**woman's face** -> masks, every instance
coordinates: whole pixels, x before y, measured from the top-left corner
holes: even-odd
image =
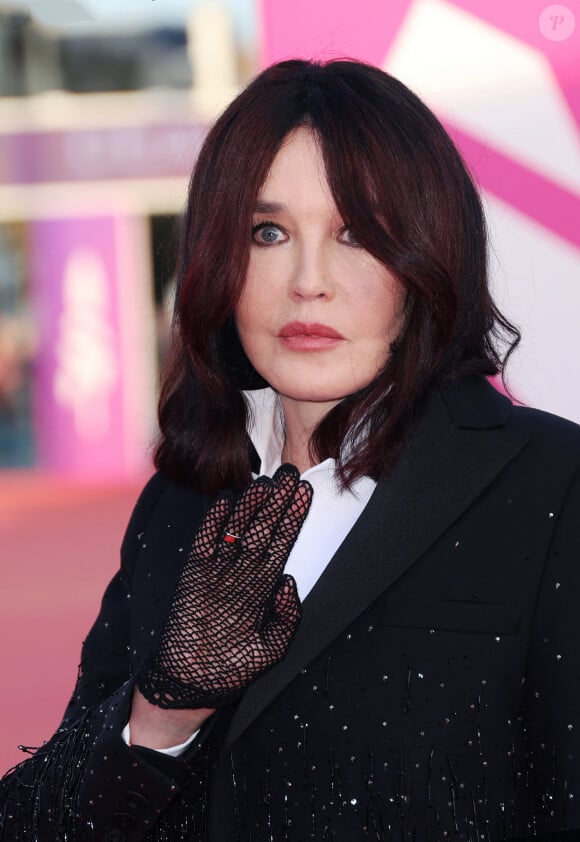
[[[404,302],[404,288],[383,265],[357,244],[354,233],[346,225],[334,203],[315,136],[310,130],[301,127],[289,135],[276,157],[260,193],[254,215],[249,265],[244,287],[236,309],[237,328],[245,351],[254,367],[285,401],[320,404],[324,412],[346,396],[368,385],[385,363],[391,343],[398,333]],[[355,228],[357,220],[348,220]]]

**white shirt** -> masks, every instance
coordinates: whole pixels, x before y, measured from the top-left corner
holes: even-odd
[[[351,491],[343,491],[335,477],[335,459],[329,458],[307,470],[300,476],[313,486],[313,495],[311,507],[286,564],[285,571],[296,579],[300,599],[304,600],[314,585],[364,509],[376,486],[376,482],[367,476],[354,482]],[[284,438],[283,418],[278,396],[271,388],[244,393],[250,410],[248,432],[261,461],[261,474],[271,477],[280,465]]]
[[[313,495],[311,507],[286,563],[285,571],[296,579],[300,599],[304,600],[319,578],[367,504],[376,486],[376,482],[367,476],[355,481],[349,491],[342,490],[335,477],[335,460],[330,458],[306,470],[301,476],[313,486]],[[272,476],[281,463],[281,455],[284,443],[284,430],[283,415],[277,394],[270,387],[262,390],[244,392],[249,411],[248,433],[261,461],[261,475]],[[178,757],[197,736],[197,730],[185,743],[165,749],[158,749],[162,753]],[[125,725],[122,735],[125,742],[129,743],[129,726]]]

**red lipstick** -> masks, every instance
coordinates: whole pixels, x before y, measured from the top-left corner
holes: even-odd
[[[337,331],[329,326],[318,323],[292,322],[282,327],[278,335],[284,345],[291,350],[300,351],[314,351],[330,349],[344,341],[344,337]]]

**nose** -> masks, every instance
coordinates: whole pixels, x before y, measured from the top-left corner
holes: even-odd
[[[334,292],[334,287],[328,253],[321,244],[306,244],[297,250],[295,262],[292,271],[289,284],[291,297],[296,300],[309,301],[319,299],[330,299]]]

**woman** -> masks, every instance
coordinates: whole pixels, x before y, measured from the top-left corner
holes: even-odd
[[[162,387],[157,472],[137,504],[123,543],[121,569],[104,596],[101,612],[84,645],[80,677],[60,731],[5,781],[3,839],[215,840],[491,840],[539,837],[580,828],[579,661],[575,615],[580,598],[577,570],[580,541],[580,431],[575,424],[509,403],[482,376],[501,372],[500,340],[513,350],[519,334],[494,307],[487,287],[485,226],[480,200],[460,157],[438,121],[416,96],[380,70],[354,62],[311,63],[289,60],[265,71],[233,102],[208,135],[192,178],[180,257],[175,340]]]

